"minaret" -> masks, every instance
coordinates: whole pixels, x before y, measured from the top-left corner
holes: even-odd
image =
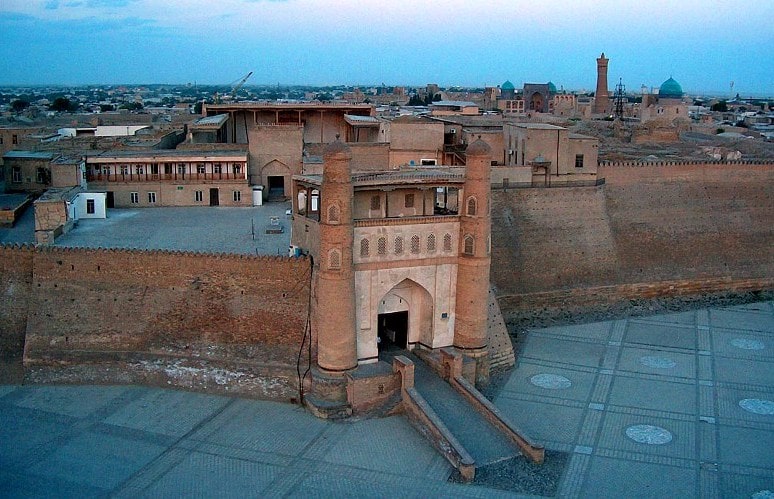
[[[593,112],[596,114],[602,114],[607,112],[609,108],[609,99],[607,79],[608,67],[609,59],[605,58],[605,54],[603,52],[597,60],[597,80]]]
[[[454,346],[470,357],[477,359],[477,380],[485,380],[488,376],[487,341],[488,293],[489,289],[491,217],[490,212],[490,182],[491,148],[479,138],[466,149],[466,172],[460,211],[460,234],[456,296]]]
[[[336,138],[325,150],[321,192],[321,204],[319,230],[319,251],[314,271],[316,276],[314,292],[312,320],[313,330],[317,336],[317,363],[322,370],[333,373],[346,371],[357,367],[353,257],[353,191],[350,162],[352,157],[349,147]]]

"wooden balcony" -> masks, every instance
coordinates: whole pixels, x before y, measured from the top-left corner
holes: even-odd
[[[103,174],[97,174],[91,173],[87,175],[87,182],[168,182],[175,183],[205,181],[209,182],[228,181],[228,182],[241,181],[248,182],[244,173],[208,173],[184,173],[162,174],[142,173],[144,174],[123,174],[119,173]]]

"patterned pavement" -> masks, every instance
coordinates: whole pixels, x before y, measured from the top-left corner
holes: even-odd
[[[743,497],[760,499],[774,497],[774,302],[738,306],[530,331],[519,355],[517,366],[494,402],[534,438],[545,443],[548,449],[573,453],[558,490],[561,497]]]
[[[494,402],[520,427],[551,450],[571,456],[558,484],[559,497],[740,497],[762,499],[774,497],[774,301],[764,303],[529,331],[516,366]],[[286,404],[132,386],[0,386],[0,497],[383,497],[513,497],[502,490],[446,482],[451,471],[448,465],[401,416],[335,423],[317,419],[298,407]]]

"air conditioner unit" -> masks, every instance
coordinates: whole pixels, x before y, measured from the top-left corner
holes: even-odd
[[[456,130],[455,128],[451,128],[450,130],[449,128],[449,133],[452,134],[456,134]]]

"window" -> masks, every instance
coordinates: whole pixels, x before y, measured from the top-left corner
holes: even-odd
[[[136,167],[136,171],[138,175],[143,175],[144,173],[144,167],[140,165],[139,165]]]
[[[86,202],[86,213],[89,214],[94,214],[95,212],[95,200],[93,199],[87,199]]]
[[[371,197],[370,208],[372,210],[380,210],[380,197],[379,195],[375,195]]]
[[[464,246],[463,250],[464,254],[469,255],[474,255],[474,240],[473,236],[469,235],[467,235],[464,239]]]
[[[213,173],[220,174],[222,169],[221,168],[221,164],[219,163],[215,163],[213,166]]]
[[[156,203],[156,192],[148,192],[148,203],[152,204]]]
[[[195,202],[202,202],[203,200],[203,191],[199,190],[196,190],[195,193]]]
[[[182,163],[179,163],[177,167],[177,173],[180,175],[185,175],[186,171],[186,165]]]
[[[0,135],[0,144],[1,146],[4,142],[4,139],[2,135]]]
[[[16,145],[17,143],[18,145],[18,135],[14,134],[12,136],[12,144]]]
[[[582,154],[576,154],[575,159],[575,167],[578,168],[583,168],[584,164],[584,155]]]
[[[403,254],[403,239],[401,236],[397,236],[394,241],[394,254],[399,255]]]
[[[233,173],[236,174],[240,174],[241,172],[242,167],[241,164],[237,163],[236,162],[233,166]]]
[[[233,191],[233,201],[236,202],[240,202],[241,200],[241,191]]]
[[[381,237],[378,239],[377,246],[377,251],[379,255],[386,255],[386,246],[387,242],[385,237]]]
[[[45,170],[42,168],[37,168],[36,173],[36,183],[45,183]]]
[[[420,159],[420,165],[425,166],[432,166],[437,165],[437,160],[435,159]]]
[[[411,239],[411,243],[410,250],[412,254],[418,254],[420,251],[420,237],[417,235],[413,235]]]
[[[366,258],[365,257],[370,257],[369,239],[365,238],[360,240],[360,257]]]
[[[12,182],[19,183],[21,182],[21,168],[19,167],[13,167],[12,170]]]
[[[155,163],[151,165],[151,174],[154,175],[158,175],[159,173],[159,168],[158,164],[155,164]]]
[[[139,193],[137,192],[131,192],[130,195],[130,203],[133,204],[138,204],[139,202]]]
[[[173,171],[173,165],[171,164],[164,164],[164,171],[165,175],[171,175]]]
[[[414,206],[414,194],[412,193],[410,194],[406,194],[405,197],[404,206],[407,208],[413,208]]]
[[[340,222],[340,212],[338,204],[334,203],[328,207],[328,223],[336,224]]]
[[[124,175],[128,175],[129,173],[129,168],[127,165],[123,165],[119,168],[121,169],[121,174]]]
[[[341,254],[340,250],[336,249],[329,250],[329,270],[341,270]]]
[[[198,163],[197,166],[197,173],[200,174],[205,174],[206,172],[206,168],[204,163]]]
[[[430,252],[435,252],[436,248],[436,239],[435,235],[432,233],[427,236],[427,251]]]
[[[452,251],[452,238],[451,234],[448,233],[444,235],[443,244],[443,251],[448,252]]]
[[[477,211],[477,203],[475,198],[473,197],[469,197],[467,203],[467,215],[470,216],[475,216]]]

